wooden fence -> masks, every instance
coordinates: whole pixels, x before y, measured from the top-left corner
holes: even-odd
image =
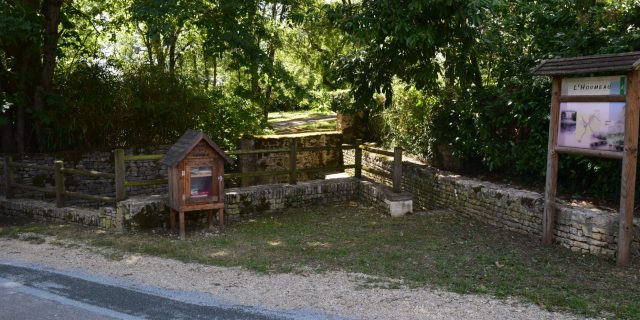
[[[115,175],[111,173],[100,172],[96,171],[71,168],[64,168],[64,163],[60,160],[54,161],[54,166],[50,166],[13,162],[12,156],[5,156],[5,168],[6,172],[5,176],[7,189],[6,190],[6,197],[10,199],[13,195],[13,188],[23,189],[40,192],[47,194],[55,194],[57,207],[65,207],[65,197],[70,197],[103,202],[114,202],[117,200],[113,197],[91,195],[79,192],[75,192],[66,190],[64,180],[64,175],[78,175],[94,177],[100,177],[110,179],[115,179]],[[14,168],[28,168],[52,172],[54,176],[54,188],[39,187],[16,183],[14,177]]]
[[[125,155],[124,149],[115,149],[114,154],[114,173],[110,173],[70,168],[64,168],[63,161],[56,160],[52,166],[29,164],[14,162],[10,156],[6,156],[6,174],[7,198],[12,197],[12,188],[18,188],[56,195],[56,205],[62,208],[65,204],[65,197],[74,197],[82,199],[111,203],[121,201],[127,198],[126,191],[127,187],[153,186],[167,184],[167,179],[139,180],[126,180],[126,161],[161,160],[163,154],[136,155]],[[296,184],[298,172],[344,171],[346,169],[354,169],[354,175],[357,179],[362,177],[362,170],[377,175],[389,178],[389,174],[372,168],[362,166],[362,151],[393,157],[394,161],[391,177],[394,192],[401,192],[402,166],[402,148],[395,147],[393,152],[363,145],[361,140],[357,140],[354,145],[345,144],[337,146],[298,147],[294,139],[288,148],[249,150],[239,150],[227,151],[226,154],[236,156],[255,154],[288,153],[289,165],[287,170],[280,170],[249,172],[233,172],[224,174],[224,179],[278,176],[287,175],[290,184]],[[115,197],[99,196],[65,190],[64,174],[106,178],[115,180]],[[337,166],[330,166],[307,168],[298,168],[297,161],[298,152],[338,151],[354,149],[355,161],[354,165],[344,165],[339,162]],[[14,176],[14,169],[19,167],[30,168],[47,171],[53,171],[55,183],[55,188],[38,187],[15,183]]]

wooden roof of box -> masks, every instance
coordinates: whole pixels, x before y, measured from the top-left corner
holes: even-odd
[[[191,130],[187,130],[183,135],[167,152],[160,162],[170,167],[174,167],[187,156],[190,151],[203,139],[227,162],[231,163],[231,159],[202,131]]]
[[[640,69],[640,51],[636,52],[631,52],[615,54],[596,55],[579,57],[552,59],[543,61],[540,65],[532,69],[530,73],[535,75],[559,76],[564,75],[583,74],[603,72],[630,71]]]

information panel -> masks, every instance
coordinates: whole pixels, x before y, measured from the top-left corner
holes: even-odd
[[[563,78],[562,83],[561,93],[563,96],[602,95],[626,95],[626,76],[605,76],[603,77],[593,77],[571,78]]]
[[[599,150],[614,151],[621,152],[624,148],[624,114],[625,103],[621,102],[584,102],[576,103],[568,102],[560,104],[560,108],[558,132],[558,146]]]

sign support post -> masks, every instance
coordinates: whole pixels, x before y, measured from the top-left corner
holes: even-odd
[[[618,266],[628,266],[630,262],[631,245],[633,234],[633,216],[635,192],[636,172],[638,141],[638,122],[640,98],[640,75],[638,70],[629,73],[628,80],[628,88],[627,101],[625,109],[625,122],[624,151],[622,165],[619,223],[617,263]]]
[[[558,162],[558,153],[554,150],[557,143],[558,124],[559,120],[557,116],[559,114],[561,86],[561,77],[555,76],[552,81],[551,118],[550,116],[547,162],[546,174],[545,195],[543,222],[543,231],[542,240],[543,244],[548,245],[552,244],[554,232],[555,220],[555,208],[557,184]]]

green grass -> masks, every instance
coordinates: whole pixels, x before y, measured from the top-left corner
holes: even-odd
[[[314,118],[324,116],[336,116],[332,111],[306,110],[304,111],[274,112],[269,113],[268,120],[269,123],[274,126],[274,132],[280,134],[291,134],[307,132],[330,131],[335,130],[336,126],[336,121],[335,117],[333,119],[313,120]],[[275,125],[277,123],[282,123],[287,122],[283,128]]]
[[[395,219],[380,215],[368,208],[351,208],[326,206],[307,209],[293,209],[277,214],[228,223],[225,235],[202,235],[200,225],[195,226],[199,232],[192,232],[186,241],[179,241],[175,235],[127,234],[106,233],[74,226],[40,226],[0,227],[0,235],[9,236],[25,232],[33,232],[54,235],[59,239],[77,239],[98,247],[114,248],[123,252],[139,253],[222,266],[241,266],[260,272],[287,272],[300,273],[339,270],[363,273],[375,277],[367,279],[365,286],[396,288],[401,284],[384,278],[401,279],[404,285],[411,287],[434,286],[461,293],[489,294],[499,297],[517,297],[551,310],[568,311],[581,315],[623,318],[640,318],[640,271],[636,260],[633,268],[625,269],[616,268],[612,262],[588,255],[577,254],[558,246],[543,247],[539,240],[502,230],[466,219],[453,214],[442,214],[430,216],[411,216]]]
[[[321,116],[334,115],[336,114],[331,111],[309,110],[301,110],[297,111],[284,111],[270,112],[268,115],[268,122],[275,122],[288,121],[298,119],[312,118]]]

